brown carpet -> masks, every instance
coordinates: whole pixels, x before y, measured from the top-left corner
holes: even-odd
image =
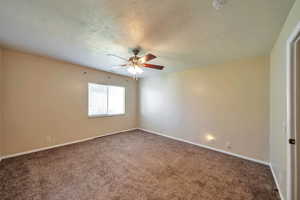
[[[90,141],[4,160],[0,164],[0,200],[7,200],[251,200],[274,200],[279,199],[273,190],[275,186],[270,170],[267,166],[262,165],[244,160],[191,145],[140,131],[133,131],[96,139]]]

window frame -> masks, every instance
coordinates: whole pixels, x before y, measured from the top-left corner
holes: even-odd
[[[88,99],[87,104],[87,108],[88,118],[97,118],[108,117],[119,116],[126,115],[126,88],[125,86],[115,85],[100,83],[88,82],[87,93]],[[115,114],[102,114],[90,115],[89,112],[89,84],[93,84],[98,85],[109,87],[119,87],[124,88],[124,109],[123,107],[124,112],[123,113]],[[108,98],[109,94],[109,89],[107,89],[107,113],[108,111],[108,106],[109,102]]]

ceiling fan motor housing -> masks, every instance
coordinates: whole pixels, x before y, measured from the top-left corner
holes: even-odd
[[[139,54],[140,50],[139,48],[136,48],[132,50],[135,56],[137,56]]]

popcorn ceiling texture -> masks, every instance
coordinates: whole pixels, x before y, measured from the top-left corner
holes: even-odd
[[[269,54],[294,0],[254,0],[248,1],[230,0],[223,9],[216,11],[212,5],[212,0],[201,1],[197,0],[184,1],[180,0],[128,0],[124,1],[116,0],[76,0],[72,1],[62,0],[41,1],[37,0],[11,0],[1,1],[0,12],[0,44],[33,53],[48,56],[83,65],[109,71],[117,64],[123,64],[122,60],[106,56],[107,52],[126,57],[130,55],[128,49],[138,45],[142,46],[145,52],[149,51],[159,56],[153,63],[167,66],[165,72],[184,69],[190,67],[200,67],[248,57],[260,56]],[[149,69],[144,74],[145,76],[162,72]],[[116,73],[129,74],[124,70],[117,70]]]
[[[272,191],[275,186],[269,167],[181,142],[137,130],[96,139],[90,141],[18,157],[5,160],[0,163],[0,194],[1,200],[64,200],[68,199],[77,200],[179,200],[278,200],[277,194]]]

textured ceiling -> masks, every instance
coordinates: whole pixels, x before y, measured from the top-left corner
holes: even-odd
[[[0,0],[0,44],[6,46],[41,55],[48,56],[78,64],[111,72],[112,67],[124,61],[106,55],[111,53],[126,57],[130,56],[128,49],[138,45],[143,48],[143,53],[150,52],[158,56],[152,63],[166,66],[165,72],[185,69],[189,67],[199,67],[247,57],[265,55],[269,53],[293,4],[294,0],[228,0],[224,8],[217,11],[212,6],[212,0],[101,0]],[[153,70],[147,70],[144,75],[151,75],[156,74]],[[114,72],[129,75],[125,70],[114,70]]]

